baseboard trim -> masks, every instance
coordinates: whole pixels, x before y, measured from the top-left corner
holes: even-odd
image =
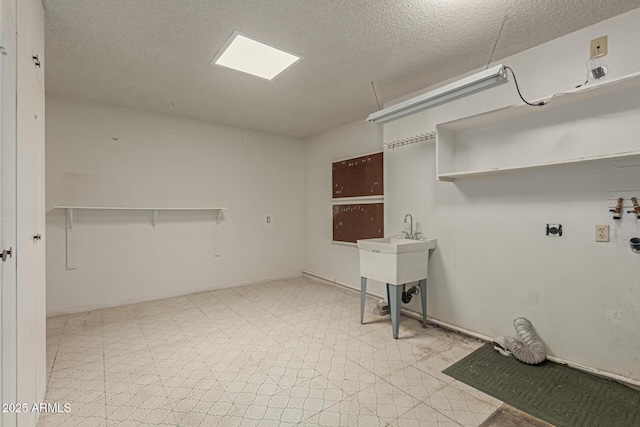
[[[553,356],[547,356],[547,359],[553,362],[565,365],[585,372],[612,380],[634,388],[640,388],[640,380],[630,378],[617,374],[601,370]],[[493,338],[440,320],[427,315],[427,320],[441,327],[487,342],[492,342]],[[332,279],[310,271],[303,269],[301,273],[305,276],[333,284],[347,290],[360,294],[360,288],[352,285],[341,282],[336,279]],[[401,313],[422,321],[422,314],[409,309],[401,309]],[[379,295],[375,293],[367,292],[367,295],[373,297],[386,300],[386,296]]]
[[[300,277],[300,274],[291,274],[289,275],[279,276],[234,283],[218,285],[197,290],[182,292],[171,292],[154,295],[150,295],[127,299],[117,303],[111,304],[95,304],[70,308],[47,313],[46,318],[63,315],[76,314],[94,310],[103,309],[159,300],[163,299],[191,295],[206,292],[251,285],[278,280],[285,280]]]

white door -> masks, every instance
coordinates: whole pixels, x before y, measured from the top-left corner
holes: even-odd
[[[0,44],[5,50],[0,56],[0,118],[0,181],[0,251],[11,248],[14,254],[1,264],[0,285],[0,319],[2,338],[0,342],[0,373],[2,380],[1,401],[6,403],[17,402],[16,388],[17,382],[16,371],[17,365],[16,342],[16,300],[17,296],[16,279],[16,104],[16,0],[3,0],[0,4]],[[4,427],[14,427],[17,421],[15,413],[5,412],[0,415],[0,424]]]

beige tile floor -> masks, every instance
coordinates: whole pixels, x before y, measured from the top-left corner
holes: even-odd
[[[70,414],[42,414],[39,425],[44,426],[341,426],[478,426],[503,403],[439,372],[481,346],[481,342],[432,326],[425,328],[416,320],[403,316],[399,340],[392,339],[389,316],[379,317],[368,311],[364,325],[359,324],[359,295],[334,286],[305,278],[295,278],[51,318],[47,322],[47,359],[48,375],[47,402],[71,403]],[[368,309],[374,308],[374,300],[369,300]]]

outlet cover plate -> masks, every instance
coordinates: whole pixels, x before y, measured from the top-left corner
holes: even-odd
[[[595,228],[595,241],[598,242],[609,242],[610,240],[610,226],[608,225],[596,225]]]
[[[591,40],[590,47],[590,59],[601,57],[607,55],[608,51],[608,37],[607,35]]]

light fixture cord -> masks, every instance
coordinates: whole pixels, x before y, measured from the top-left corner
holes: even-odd
[[[523,102],[528,105],[533,106],[542,106],[546,105],[547,101],[541,101],[537,103],[532,103],[526,100],[525,100],[520,91],[519,87],[515,73],[512,68],[508,66],[504,66],[505,69],[511,71],[518,94]]]

